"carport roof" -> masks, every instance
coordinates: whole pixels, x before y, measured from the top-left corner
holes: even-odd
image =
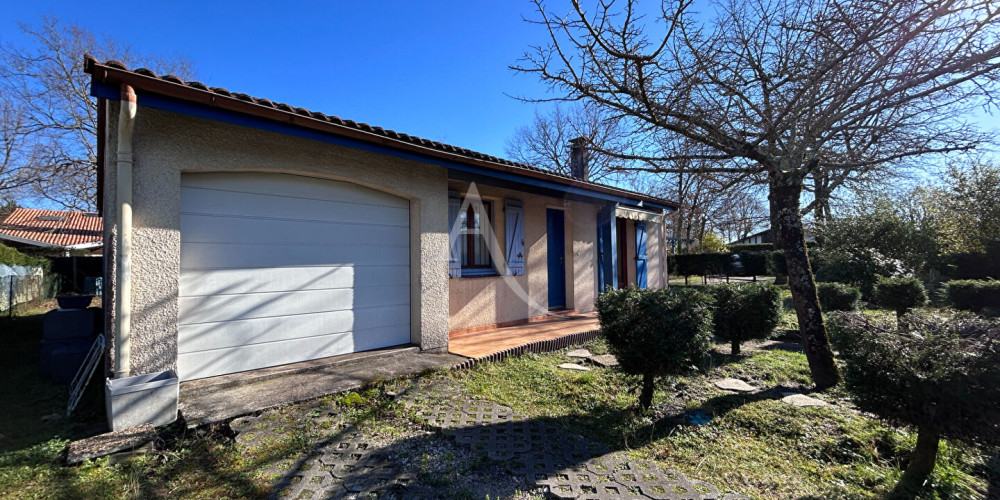
[[[678,205],[671,201],[628,190],[576,178],[463,148],[329,115],[228,90],[220,87],[210,87],[197,81],[184,81],[174,75],[159,75],[146,68],[130,69],[118,61],[101,62],[88,55],[84,60],[85,71],[92,76],[92,96],[116,100],[120,98],[118,86],[125,83],[136,90],[142,105],[144,93],[198,106],[198,109],[184,108],[190,113],[206,116],[205,110],[215,110],[249,116],[274,123],[315,130],[380,147],[444,161],[443,166],[460,169],[464,166],[489,170],[506,175],[509,181],[512,175],[540,186],[582,195],[594,194],[603,199],[635,205],[643,204],[651,208],[675,209]]]

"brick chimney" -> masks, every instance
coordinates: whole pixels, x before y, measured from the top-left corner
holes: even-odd
[[[588,141],[583,136],[570,140],[570,173],[572,177],[584,181],[588,181],[590,176],[589,165],[590,154],[586,147]]]

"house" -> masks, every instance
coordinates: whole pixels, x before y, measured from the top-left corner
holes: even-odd
[[[773,243],[771,228],[766,229],[729,243],[727,245],[742,244],[752,244]]]
[[[73,211],[62,211],[42,209],[16,208],[0,225],[0,242],[11,247],[36,249],[43,253],[49,253],[65,256],[72,254],[100,254],[103,246],[103,226],[101,217],[98,213]]]
[[[577,165],[576,176],[565,176],[456,147],[239,93],[87,58],[84,69],[92,76],[92,95],[98,99],[101,204],[106,218],[106,303],[116,378],[173,369],[183,381],[410,343],[426,351],[447,350],[450,333],[528,321],[560,310],[593,311],[597,292],[609,286],[661,287],[666,283],[663,238],[663,217],[676,206],[668,201],[588,181],[584,162]],[[580,143],[576,160],[586,162]]]

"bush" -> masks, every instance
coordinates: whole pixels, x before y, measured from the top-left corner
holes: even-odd
[[[780,321],[781,305],[779,288],[769,283],[718,284],[712,287],[714,302],[713,314],[714,331],[718,336],[731,342],[733,355],[740,355],[740,343],[752,339],[765,339],[770,337]]]
[[[895,311],[898,319],[915,307],[921,306],[927,303],[928,299],[924,286],[920,281],[914,278],[888,278],[880,277],[875,287],[873,297],[876,304],[882,308]]]
[[[640,406],[646,410],[651,405],[656,378],[683,373],[706,357],[711,346],[711,298],[704,293],[691,289],[638,289],[631,285],[628,289],[606,291],[598,297],[596,304],[602,331],[609,344],[609,351],[617,357],[623,372],[642,376],[642,389],[639,400]]]
[[[863,299],[867,301],[873,301],[874,288],[879,276],[896,277],[902,277],[906,274],[906,270],[901,268],[899,262],[885,258],[871,252],[861,252],[855,256],[839,251],[813,249],[809,251],[810,263],[817,281],[822,282],[834,282],[848,284],[859,288]]]
[[[1000,280],[962,280],[947,282],[946,287],[946,293],[949,304],[956,309],[979,312],[986,308],[1000,308]]]
[[[822,311],[853,311],[859,309],[859,302],[861,298],[861,293],[858,288],[842,283],[823,283],[817,283],[817,291]]]
[[[1000,323],[962,314],[944,319],[918,313],[911,314],[905,318],[911,334],[898,333],[890,321],[870,319],[859,313],[834,313],[828,324],[841,357],[845,361],[844,378],[847,389],[852,393],[854,402],[861,410],[873,413],[890,422],[915,426],[918,431],[917,444],[908,466],[891,497],[912,498],[933,468],[940,436],[968,442],[999,442],[1000,402]]]

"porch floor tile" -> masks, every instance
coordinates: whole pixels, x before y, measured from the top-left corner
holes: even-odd
[[[563,316],[553,313],[550,318],[544,320],[523,325],[499,328],[477,332],[454,334],[449,338],[449,352],[469,358],[480,358],[518,346],[544,340],[549,340],[572,334],[591,331],[599,329],[599,323],[596,313],[574,313]]]

